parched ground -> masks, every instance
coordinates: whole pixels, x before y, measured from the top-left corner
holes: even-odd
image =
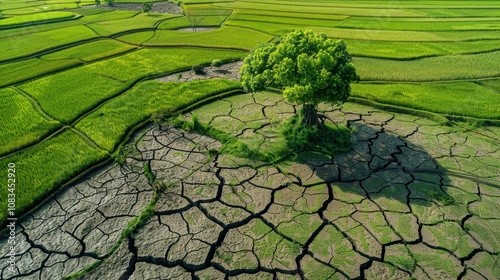
[[[211,138],[177,130],[167,125],[151,126],[137,134],[132,152],[123,165],[108,166],[63,191],[25,219],[18,228],[18,268],[22,279],[60,279],[97,262],[103,262],[78,279],[411,279],[500,279],[499,253],[500,145],[498,128],[469,129],[457,126],[448,127],[420,117],[383,112],[370,107],[347,103],[341,108],[325,108],[330,119],[351,128],[352,150],[332,158],[315,154],[302,154],[299,160],[276,166],[212,153],[222,145]],[[283,101],[279,94],[257,93],[228,97],[194,111],[201,121],[235,135],[242,141],[260,139],[262,149],[274,142],[280,122],[298,109]],[[135,227],[134,217],[145,215],[148,204],[155,210],[135,232],[121,239],[123,229]],[[4,256],[0,263],[3,269],[0,278],[11,279]],[[6,240],[0,241],[0,256],[7,254]],[[153,188],[165,187],[154,202]],[[147,175],[148,168],[155,177],[153,185]]]

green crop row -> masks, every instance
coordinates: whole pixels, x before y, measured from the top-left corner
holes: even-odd
[[[174,29],[185,28],[192,27],[188,17],[178,17],[170,20],[165,21],[158,25],[158,29]],[[219,26],[226,20],[227,16],[201,16],[194,19],[198,21],[197,22],[196,27],[204,27]]]
[[[187,48],[170,48],[168,49],[144,49],[118,57],[94,63],[78,68],[52,75],[20,86],[24,90],[40,103],[41,107],[52,117],[65,123],[69,123],[85,112],[89,111],[102,102],[118,94],[140,79],[147,76],[165,73],[203,63],[207,63],[215,59],[227,60],[241,58],[245,52],[237,51],[227,51]]]
[[[500,51],[495,52],[469,55],[461,55],[434,57],[408,61],[399,61],[380,59],[355,57],[353,61],[358,73],[362,80],[368,81],[373,80],[396,81],[436,81],[445,80],[476,79],[500,76],[500,69],[497,62],[500,61]]]
[[[14,163],[16,167],[16,174],[17,182],[15,191],[16,197],[16,216],[35,206],[42,199],[59,187],[61,183],[70,179],[76,175],[82,170],[89,167],[107,156],[106,152],[91,146],[76,133],[71,130],[67,130],[61,134],[41,143],[33,148],[19,154],[5,158],[0,161],[0,165],[5,171],[9,163]],[[0,207],[7,209],[8,188],[0,188]],[[0,178],[3,182],[7,182],[7,172],[2,172]],[[0,220],[4,221],[7,215],[7,211],[0,212]]]
[[[259,43],[270,41],[273,37],[257,31],[231,27],[224,27],[216,30],[201,32],[185,32],[165,30],[157,31],[155,36],[144,44],[146,45],[179,46],[183,46],[187,45],[192,46],[215,47],[234,48],[249,50],[255,48]]]
[[[163,112],[171,112],[218,93],[242,87],[240,83],[235,81],[215,79],[208,79],[182,83],[150,81],[144,82],[139,84],[126,93],[106,104],[77,123],[76,127],[87,135],[101,147],[110,151],[118,144],[130,128],[147,119],[154,113]]]
[[[389,20],[382,18],[350,18],[337,25],[337,27],[342,28],[362,29],[381,30],[397,30],[420,31],[465,31],[488,30],[500,30],[500,21],[483,21],[485,20],[477,21],[415,21],[393,20]]]
[[[334,27],[340,23],[341,23],[341,20],[328,20],[324,19],[320,20],[314,20],[305,18],[283,17],[279,17],[263,15],[251,15],[245,14],[235,13],[230,17],[232,21],[233,20],[244,21],[257,22],[274,23],[292,25],[290,26],[296,25],[296,28],[301,28],[301,26],[315,26],[330,27]]]
[[[153,31],[138,31],[140,32],[136,32],[120,36],[116,38],[115,39],[131,44],[140,45],[152,38],[155,34],[157,32]]]
[[[80,45],[57,52],[46,55],[40,58],[34,58],[10,63],[0,64],[0,73],[4,73],[0,82],[0,87],[31,79],[63,69],[110,56],[122,53],[133,49],[135,47],[111,40],[102,40]]]
[[[381,103],[400,106],[442,114],[488,119],[500,119],[500,94],[472,82],[455,82],[451,83],[396,84],[375,84],[361,83],[352,85],[352,96],[369,99]]]
[[[0,150],[0,155],[5,154],[31,143],[35,142],[50,131],[60,125],[57,121],[46,119],[35,109],[28,99],[13,89],[10,88],[0,89],[0,114],[1,118],[0,125]]]
[[[375,30],[363,29],[353,29],[313,26],[314,25],[303,25],[298,29],[310,29],[317,33],[323,33],[330,37],[354,40],[377,41],[402,42],[435,42],[458,41],[481,40],[487,40],[500,39],[500,32],[492,31],[436,31],[432,32],[416,31]],[[230,18],[224,24],[224,25],[251,29],[274,35],[284,35],[299,27],[292,25],[284,23],[274,23],[251,21],[234,20]]]
[[[312,5],[304,6],[294,5],[288,2],[282,2],[278,4],[277,2],[271,3],[264,2],[256,3],[248,1],[236,1],[238,2],[218,3],[212,5],[213,7],[226,8],[230,8],[238,10],[245,10],[249,9],[256,10],[275,11],[286,12],[309,13],[356,16],[381,17],[379,16],[390,17],[423,17],[421,13],[395,8],[391,8],[386,6],[382,9],[362,8],[336,7],[320,6],[310,6]]]
[[[468,54],[500,50],[500,40],[469,41],[465,42],[447,42],[431,43],[423,42],[418,44],[407,42],[393,42],[371,41],[345,40],[350,54],[354,56],[363,56],[380,58],[399,59],[411,59],[434,56],[461,54]]]
[[[8,27],[17,25],[22,24],[34,23],[51,20],[56,20],[73,18],[75,15],[70,12],[48,12],[44,13],[40,13],[27,15],[23,15],[2,19],[0,22],[0,27]]]
[[[124,19],[105,21],[94,23],[87,25],[94,31],[101,35],[106,36],[130,30],[133,30],[145,28],[153,28],[159,21],[171,18],[178,17],[178,15],[172,14],[166,14],[162,15],[158,14],[152,14],[140,13],[133,17]]]
[[[343,20],[349,18],[349,16],[343,15],[319,14],[312,13],[294,12],[272,11],[260,10],[247,9],[243,10],[235,10],[233,14],[236,15],[252,15],[263,16],[280,17],[300,19],[308,19],[317,21],[320,20]]]
[[[27,55],[61,45],[97,37],[97,35],[90,29],[84,26],[75,26],[64,28],[19,36],[3,38],[0,42],[0,60],[3,60],[17,57]]]

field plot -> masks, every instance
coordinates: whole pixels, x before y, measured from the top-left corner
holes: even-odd
[[[61,125],[57,121],[49,119],[43,116],[34,108],[34,104],[30,103],[28,99],[18,92],[11,88],[5,88],[0,90],[0,116],[1,114],[0,131],[2,137],[0,137],[0,155],[8,153],[10,151],[18,149],[28,144],[33,143],[52,130]]]
[[[49,12],[45,13],[40,13],[29,15],[12,17],[10,18],[5,18],[0,21],[0,29],[7,27],[12,27],[16,25],[29,24],[46,21],[54,20],[69,19],[75,17],[74,13],[68,12]]]
[[[84,113],[89,111],[102,102],[122,92],[142,78],[185,68],[202,63],[207,63],[215,59],[239,59],[244,53],[237,51],[223,51],[188,48],[171,48],[166,50],[156,49],[144,49],[128,54],[53,75],[19,86],[23,90],[33,97],[48,114],[64,123],[69,123]],[[162,60],[166,63],[154,63]]]
[[[58,46],[98,37],[98,35],[90,29],[84,26],[75,26],[60,29],[28,34],[24,36],[7,37],[0,41],[0,48],[2,51],[0,54],[0,61],[2,61],[32,54]]]
[[[250,50],[260,43],[268,42],[273,37],[257,31],[246,29],[230,27],[226,27],[216,30],[201,32],[193,32],[195,33],[164,30],[157,31],[155,36],[143,44],[146,46],[189,46],[212,47],[230,48],[246,50]]]

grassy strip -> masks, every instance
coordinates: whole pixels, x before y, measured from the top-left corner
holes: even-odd
[[[433,57],[409,61],[398,61],[369,58],[356,57],[352,60],[362,80],[368,81],[373,80],[400,81],[434,81],[447,80],[474,79],[500,76],[500,69],[497,62],[500,61],[500,51],[495,52],[470,55]]]
[[[404,21],[384,18],[349,18],[341,23],[338,27],[343,28],[361,29],[382,30],[396,30],[419,31],[466,31],[489,30],[500,30],[500,22],[498,21],[452,21]]]
[[[63,183],[73,177],[80,171],[105,158],[108,154],[102,150],[98,150],[87,145],[84,140],[71,130],[67,130],[56,137],[42,143],[34,148],[7,158],[0,160],[0,166],[6,166],[11,162],[16,164],[16,176],[17,180],[16,193],[16,215],[25,212],[34,206],[57,188]],[[0,188],[0,206],[7,210],[7,188]],[[4,221],[7,215],[7,211],[3,211],[0,215],[0,221]],[[0,174],[0,179],[6,182],[7,173]]]
[[[86,27],[82,26],[74,26],[65,28],[29,34],[22,36],[8,37],[0,40],[0,48],[3,52],[0,52],[0,60],[4,60],[31,54],[60,45],[66,44],[92,38],[99,37],[93,31]]]
[[[2,78],[0,81],[0,87],[2,87],[24,81],[30,80],[42,75],[54,72],[59,70],[64,69],[82,64],[82,62],[76,59],[65,59],[54,61],[45,61],[41,59],[35,58],[24,60],[15,62],[0,64],[0,73],[2,73]]]
[[[184,32],[165,30],[157,31],[155,36],[144,44],[147,45],[172,45],[170,46],[187,45],[209,47],[219,47],[234,48],[248,50],[255,48],[260,42],[267,42],[274,37],[252,30],[230,27],[224,27],[216,30],[201,32]]]
[[[61,125],[58,122],[46,119],[37,112],[29,101],[19,93],[10,88],[0,89],[0,114],[1,118],[0,127],[0,133],[3,137],[0,137],[0,155],[5,154],[39,140],[40,138]]]
[[[487,40],[500,39],[500,32],[490,31],[437,31],[433,32],[415,31],[374,30],[370,29],[351,29],[328,27],[315,26],[311,23],[300,27],[300,29],[310,29],[318,33],[323,33],[332,38],[336,38],[356,40],[375,41],[402,42],[442,42],[451,41]],[[284,23],[273,23],[252,21],[234,20],[230,18],[223,25],[247,28],[275,35],[283,35],[294,30],[298,27]]]
[[[318,21],[319,20],[325,20],[329,21],[333,20],[336,21],[340,21],[349,18],[349,16],[341,15],[319,14],[310,13],[296,12],[271,11],[260,10],[244,9],[246,10],[237,10],[232,14],[237,15],[249,15],[266,16],[274,18],[282,17],[283,18],[306,19]]]
[[[0,28],[8,27],[12,27],[16,25],[25,24],[33,24],[39,22],[60,19],[67,19],[72,18],[76,15],[70,12],[48,12],[44,13],[40,13],[27,15],[21,15],[3,19],[0,22]]]
[[[178,15],[172,14],[154,14],[140,13],[135,16],[130,18],[108,21],[100,22],[87,25],[99,34],[103,36],[107,36],[118,33],[130,30],[145,28],[153,28],[158,21],[171,18],[178,17]]]
[[[220,59],[224,60],[240,58],[245,53],[238,51],[227,51],[184,48],[173,48],[169,49],[144,49],[118,57],[98,62],[43,78],[19,87],[25,91],[38,101],[43,109],[51,116],[65,123],[70,123],[84,113],[92,109],[102,102],[122,92],[143,77],[168,72],[198,64],[210,62],[214,59]]]
[[[178,17],[162,22],[158,27],[158,29],[175,29],[191,27],[191,25],[187,17]],[[214,27],[219,26],[226,20],[227,16],[203,16],[203,18],[196,27]]]
[[[329,7],[324,5],[318,6],[309,5],[305,6],[299,5],[295,5],[289,2],[273,3],[266,2],[264,3],[254,3],[250,1],[239,1],[235,2],[220,4],[213,4],[214,7],[229,8],[240,10],[252,9],[255,10],[278,11],[285,12],[310,13],[341,15],[377,17],[381,15],[388,17],[423,17],[420,13],[401,9],[384,7],[384,9],[353,8],[345,7]]]
[[[317,19],[313,20],[309,18],[282,17],[278,17],[265,15],[257,15],[253,14],[251,15],[235,13],[231,16],[231,20],[246,21],[257,22],[274,23],[292,25],[299,25],[295,28],[301,28],[301,26],[311,26],[334,27],[338,25],[338,24],[342,22],[342,19],[338,20],[326,19],[319,20]]]
[[[429,43],[425,42],[417,44],[408,42],[386,42],[349,40],[345,40],[350,54],[354,56],[359,56],[405,60],[428,57],[435,56],[462,54],[468,54],[486,52],[500,50],[500,40],[469,41],[467,42],[451,42]]]
[[[368,84],[364,83],[352,85],[352,96],[359,97],[375,101],[379,103],[389,104],[399,106],[436,113],[448,115],[463,116],[484,119],[500,119],[500,94],[491,91],[483,87],[471,82],[456,82],[452,83],[434,83],[412,84]]]
[[[149,81],[141,83],[126,93],[106,104],[77,123],[76,127],[86,134],[100,146],[110,151],[114,149],[119,142],[123,139],[130,127],[142,122],[150,117],[154,114],[172,112],[218,93],[241,87],[240,83],[228,80],[211,79],[209,80],[202,80],[186,83],[163,83],[156,81]]]
[[[135,48],[135,47],[115,41],[115,40],[106,39],[80,45],[73,47],[60,51],[46,55],[42,56],[41,59],[48,61],[53,60],[76,59],[88,62],[102,58],[126,52]]]
[[[156,32],[154,31],[139,31],[141,32],[136,32],[120,36],[115,38],[117,40],[136,45],[140,45],[147,41],[153,37],[154,37]]]

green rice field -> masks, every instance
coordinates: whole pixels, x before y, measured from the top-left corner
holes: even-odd
[[[309,29],[333,39],[345,41],[361,82],[351,85],[353,98],[347,104],[368,102],[397,109],[427,112],[447,118],[453,127],[455,121],[477,120],[493,125],[500,124],[500,1],[465,0],[363,1],[322,0],[310,2],[301,0],[188,0],[169,2],[180,4],[178,12],[153,11],[149,14],[139,11],[142,3],[162,4],[166,1],[115,0],[116,5],[137,3],[138,9],[123,8],[111,9],[103,0],[99,9],[93,1],[48,0],[44,1],[7,1],[0,1],[0,167],[14,162],[19,170],[17,213],[25,213],[73,179],[116,154],[118,148],[129,139],[132,129],[160,115],[170,116],[191,105],[217,95],[241,89],[240,81],[219,78],[185,82],[160,82],[155,79],[171,74],[176,75],[199,65],[209,66],[214,59],[230,62],[241,60],[256,48],[296,29]],[[0,187],[0,209],[7,209],[7,189]],[[344,239],[332,228],[329,240]],[[0,221],[6,222],[7,212],[1,210]],[[312,243],[313,249],[326,250],[320,244]],[[320,275],[321,271],[312,269],[308,275]],[[196,27],[191,24],[193,18],[201,19]],[[346,253],[346,248],[338,247],[338,253]],[[424,256],[416,255],[413,259],[423,261]],[[0,180],[5,181],[7,174],[2,172]],[[402,260],[392,255],[394,264]],[[286,240],[287,249],[295,245]]]

